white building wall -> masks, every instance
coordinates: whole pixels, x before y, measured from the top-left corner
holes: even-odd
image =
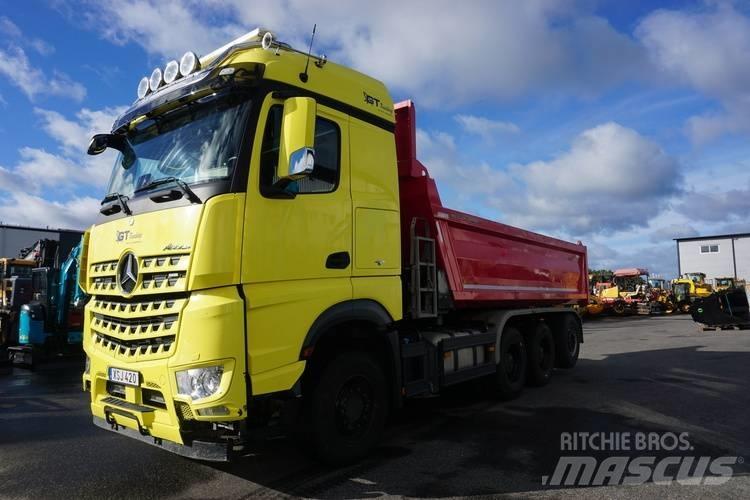
[[[733,277],[735,272],[732,249],[732,238],[717,238],[686,241],[679,241],[679,268],[681,273],[696,272],[705,273],[708,281],[712,280],[718,277]],[[737,273],[738,278],[750,281],[750,237],[743,237],[734,239],[734,254],[736,259]],[[719,245],[719,253],[701,253],[701,246]]]
[[[750,237],[743,237],[735,240],[735,251],[737,267],[737,275],[739,279],[744,279],[750,284]]]
[[[709,240],[705,240],[683,241],[679,242],[680,270],[681,273],[701,272],[706,274],[707,279],[711,280],[717,277],[730,277],[734,275],[734,271],[732,255],[731,239],[713,239]],[[701,253],[701,246],[719,245],[719,253]]]

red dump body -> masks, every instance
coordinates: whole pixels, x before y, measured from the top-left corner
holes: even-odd
[[[442,205],[435,182],[429,175],[426,169],[416,158],[416,141],[415,110],[411,100],[395,105],[396,121],[396,136],[401,210],[402,254],[407,263],[411,254],[410,230],[413,218],[424,220],[437,242],[436,248],[438,269],[445,272],[456,308],[481,307],[527,307],[574,303],[585,305],[588,301],[587,278],[587,257],[585,245],[571,243],[449,209]]]

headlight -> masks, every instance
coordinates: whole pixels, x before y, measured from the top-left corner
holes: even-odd
[[[189,396],[193,400],[203,399],[216,393],[220,387],[223,370],[223,366],[212,366],[210,367],[198,368],[175,372],[179,395]]]
[[[85,374],[89,374],[90,372],[90,359],[87,354],[85,360]]]

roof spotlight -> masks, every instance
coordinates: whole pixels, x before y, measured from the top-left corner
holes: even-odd
[[[145,76],[140,80],[138,86],[137,91],[138,99],[142,99],[148,94],[149,90],[149,77]]]
[[[180,61],[179,67],[179,71],[182,76],[186,76],[194,72],[199,68],[200,64],[198,57],[194,52],[188,51],[182,57]]]
[[[172,60],[167,63],[163,75],[164,83],[169,84],[176,80],[179,75],[179,65],[176,60]]]
[[[265,50],[266,50],[270,49],[274,41],[273,36],[271,32],[266,32],[263,36],[261,42],[261,47]]]
[[[161,85],[163,76],[161,69],[157,67],[153,71],[150,76],[149,85],[151,91],[156,91],[159,87]]]

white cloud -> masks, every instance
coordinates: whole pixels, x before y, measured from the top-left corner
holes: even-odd
[[[6,50],[0,49],[0,75],[4,75],[10,82],[21,90],[32,101],[41,95],[54,95],[69,98],[80,102],[86,95],[86,88],[79,83],[74,81],[68,76],[54,70],[51,75],[45,73],[31,63],[23,49],[16,46],[11,46]]]
[[[447,133],[417,131],[418,154],[440,186],[454,188],[462,197],[502,212],[505,221],[528,229],[574,235],[606,234],[647,226],[648,222],[668,207],[670,199],[681,192],[683,178],[678,162],[663,151],[657,144],[629,128],[611,122],[583,131],[573,142],[569,150],[548,161],[539,161],[524,165],[515,164],[503,169],[484,163],[476,165],[462,161],[453,137]]]
[[[573,234],[604,233],[646,225],[648,221],[665,208],[670,197],[680,192],[682,175],[677,161],[668,155],[655,143],[629,128],[610,122],[582,132],[574,141],[570,150],[559,155],[552,160],[514,166],[512,171],[522,189],[520,193],[510,198],[516,202],[506,206],[503,199],[496,200],[497,207],[509,213],[518,224],[540,228],[561,228]]]
[[[750,212],[750,181],[745,188],[738,188],[721,191],[694,191],[686,192],[682,200],[675,208],[680,213],[692,220],[719,223],[731,223],[738,222],[747,224],[747,219]]]
[[[50,201],[41,197],[21,192],[12,192],[9,197],[4,197],[0,204],[0,220],[5,223],[56,228],[84,229],[92,225],[99,208],[99,201],[90,197],[75,197],[63,202]]]
[[[646,62],[641,47],[628,36],[618,32],[604,19],[593,14],[584,4],[575,6],[566,0],[486,1],[466,2],[460,5],[448,0],[428,2],[380,2],[319,0],[287,0],[283,4],[240,0],[201,2],[194,0],[108,0],[95,2],[96,9],[90,13],[88,25],[114,43],[137,43],[150,53],[168,59],[190,49],[205,53],[258,25],[280,30],[280,37],[298,47],[305,47],[313,22],[318,21],[316,49],[328,51],[332,60],[351,65],[384,81],[400,93],[407,93],[434,107],[450,107],[478,99],[504,99],[548,88],[551,81],[555,81],[555,88],[575,95],[587,95],[647,72],[636,72]],[[79,11],[70,7],[72,17]]]
[[[505,174],[493,169],[488,163],[482,163],[478,165],[468,164],[462,160],[458,152],[453,136],[443,132],[428,132],[418,128],[417,133],[417,149],[421,160],[427,167],[431,176],[436,179],[441,187],[450,187],[455,190],[458,198],[473,197],[477,195],[492,195],[502,189],[504,185],[510,182]]]
[[[670,241],[676,238],[681,238],[698,236],[699,232],[690,224],[668,224],[668,225],[657,228],[651,234],[649,238],[652,243],[662,243],[666,241]]]
[[[0,16],[0,34],[12,38],[18,38],[22,36],[22,32],[18,26],[11,20],[5,16]]]
[[[86,146],[93,133],[109,131],[116,116],[123,111],[125,107],[114,107],[99,110],[81,109],[72,120],[59,113],[38,108],[34,110],[41,120],[41,127],[58,145],[59,151],[51,152],[40,148],[26,147],[19,149],[20,161],[12,168],[0,167],[0,191],[4,192],[0,206],[0,220],[13,223],[58,227],[83,228],[91,224],[98,213],[99,202],[92,197],[77,194],[82,191],[103,192],[114,162],[115,153],[111,151],[93,157],[86,155]]]
[[[10,19],[4,16],[0,16],[0,34],[19,43],[26,45],[32,48],[40,54],[44,56],[48,56],[55,52],[55,47],[40,38],[25,37],[21,29]]]
[[[514,123],[505,121],[494,120],[483,117],[463,114],[459,114],[454,117],[461,127],[468,133],[477,135],[486,141],[490,142],[499,135],[508,134],[515,134],[520,132],[520,128]]]
[[[693,117],[687,122],[687,131],[695,143],[703,143],[725,133],[750,132],[750,66],[747,62],[750,55],[750,18],[737,11],[730,3],[712,2],[707,9],[696,11],[659,10],[646,17],[636,29],[636,34],[647,49],[654,63],[667,74],[720,101],[724,109],[722,112]]]

